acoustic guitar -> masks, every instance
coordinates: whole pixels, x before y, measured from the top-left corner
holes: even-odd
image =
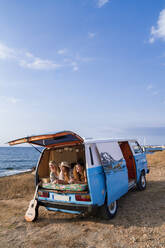
[[[39,185],[41,184],[39,183],[36,188],[35,193],[33,198],[30,202],[29,206],[25,214],[25,220],[29,222],[31,222],[35,220],[37,212],[37,207],[38,209],[36,197]]]

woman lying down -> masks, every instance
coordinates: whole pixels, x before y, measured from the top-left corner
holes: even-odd
[[[85,167],[78,163],[77,163],[72,170],[68,162],[61,162],[60,166],[57,165],[54,161],[50,161],[49,163],[50,173],[50,182],[56,184],[83,184],[87,182],[86,173],[84,168]]]

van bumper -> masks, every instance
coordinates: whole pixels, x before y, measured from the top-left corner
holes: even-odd
[[[70,203],[56,202],[42,201],[38,201],[38,206],[43,206],[47,208],[52,208],[62,210],[77,211],[82,213],[86,213],[86,212],[90,213],[94,211],[97,211],[95,210],[99,207],[96,205],[92,205],[78,204]]]

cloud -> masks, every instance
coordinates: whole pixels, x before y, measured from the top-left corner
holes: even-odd
[[[159,93],[159,91],[157,90],[155,91],[153,91],[152,94],[154,95],[158,95]]]
[[[146,89],[149,91],[149,90],[153,89],[153,85],[151,84],[149,84]]]
[[[15,104],[21,101],[20,99],[13,97],[8,97],[7,100],[9,103]]]
[[[10,48],[5,45],[1,43],[0,44],[0,59],[3,60],[8,60],[6,59],[14,60],[19,66],[30,69],[39,70],[55,70],[62,66],[61,65],[50,60],[46,59],[42,59],[36,56],[29,52],[23,52],[20,50]]]
[[[149,40],[150,43],[154,43],[156,39],[163,39],[161,40],[165,41],[165,9],[163,9],[160,13],[158,19],[156,27],[152,26],[151,29],[150,34],[151,36]]]
[[[108,0],[98,0],[98,7],[101,8],[102,7],[110,1]]]
[[[63,55],[67,53],[67,49],[65,48],[63,49],[61,49],[56,52],[60,55]]]
[[[149,84],[146,88],[146,90],[150,92],[151,95],[155,96],[159,94],[159,90],[158,90],[151,84]]]
[[[4,96],[0,96],[0,102],[4,104],[4,103],[15,104],[21,101],[21,99],[11,96],[12,97]]]
[[[59,68],[60,67],[62,66],[59,64],[57,64],[49,60],[45,60],[35,57],[33,57],[31,61],[23,60],[22,59],[19,63],[20,66],[31,69],[38,70],[52,70],[56,69],[55,70]]]
[[[9,48],[5,45],[1,43],[0,44],[0,59],[8,59],[15,58],[15,51],[13,49]]]
[[[78,71],[79,69],[77,62],[71,62],[71,64],[70,64],[73,70],[74,71]]]
[[[44,71],[49,70],[56,70],[64,68],[72,68],[73,71],[78,71],[79,69],[79,65],[83,63],[88,63],[92,61],[93,59],[89,57],[84,57],[80,56],[77,54],[70,54],[70,55],[66,52],[69,51],[65,48],[57,51],[58,55],[63,55],[60,59],[58,56],[58,61],[40,58],[39,56],[35,56],[35,55],[28,51],[23,51],[19,49],[14,49],[7,46],[1,43],[0,44],[0,60],[10,60],[16,63],[21,67],[33,70],[40,70]],[[95,33],[91,33],[93,34],[92,37]]]
[[[88,38],[91,39],[95,37],[96,35],[96,33],[90,32],[88,32]]]

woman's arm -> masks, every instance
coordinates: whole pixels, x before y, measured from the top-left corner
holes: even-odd
[[[85,169],[84,171],[84,180],[86,184],[87,182],[87,177]]]
[[[67,184],[69,183],[63,180],[57,179],[52,182],[55,184]]]

